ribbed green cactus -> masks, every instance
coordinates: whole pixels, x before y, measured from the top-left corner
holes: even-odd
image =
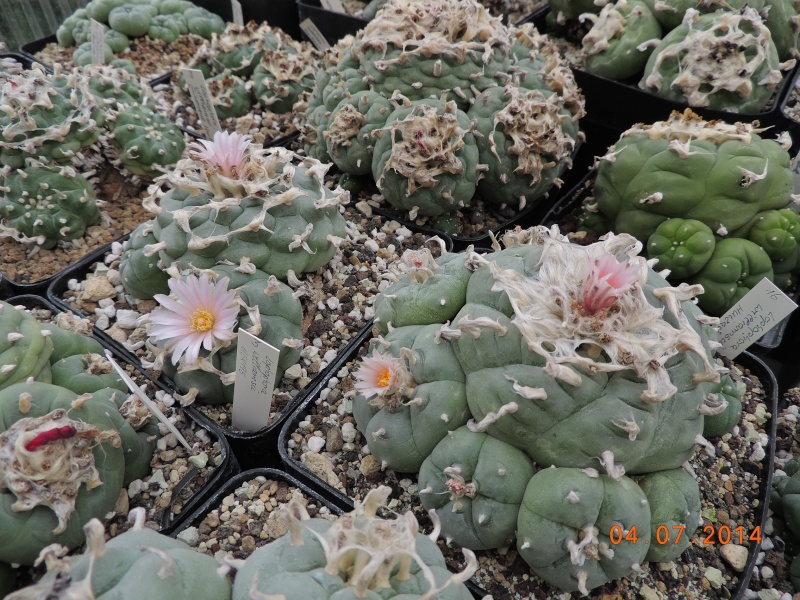
[[[463,572],[452,574],[446,569],[444,559],[435,542],[420,533],[416,518],[409,512],[392,520],[381,519],[376,513],[386,502],[391,489],[382,485],[368,494],[363,502],[357,502],[354,511],[335,520],[311,519],[301,503],[293,499],[282,514],[289,526],[289,533],[258,549],[245,561],[239,563],[232,596],[233,600],[248,600],[254,597],[289,598],[312,597],[316,600],[363,598],[391,600],[468,600],[472,596],[463,584],[477,569],[477,561],[473,553],[465,549],[467,564]]]
[[[244,143],[239,152],[225,150],[227,135],[218,134],[213,142],[205,142],[207,150],[198,153],[198,146],[189,154],[194,157],[181,161],[175,171],[163,177],[161,182],[169,191],[158,190],[148,203],[149,209],[157,215],[149,234],[155,241],[141,248],[130,248],[122,257],[121,271],[124,285],[128,285],[129,273],[145,273],[155,259],[163,271],[173,265],[181,269],[189,266],[201,269],[227,264],[238,265],[238,272],[267,280],[271,274],[284,280],[291,270],[296,274],[316,270],[332,259],[339,241],[345,237],[345,222],[338,209],[343,197],[343,191],[330,191],[323,182],[325,167],[312,159],[302,159],[287,150],[250,147],[237,133],[230,136]],[[166,285],[156,288],[135,290],[148,294],[139,297],[149,298],[158,293],[167,293]]]
[[[91,41],[82,43],[75,51],[72,57],[73,64],[77,67],[85,66],[93,64],[92,43]],[[111,61],[114,56],[114,52],[108,43],[104,43],[103,54],[104,62],[107,63]]]
[[[516,530],[518,550],[537,575],[565,590],[587,590],[628,574],[646,557],[647,545],[615,544],[615,525],[626,531],[635,526],[644,540],[652,528],[669,523],[668,515],[685,512],[686,498],[697,496],[697,483],[681,481],[685,495],[649,504],[644,492],[625,473],[647,476],[680,468],[693,454],[707,415],[721,414],[728,407],[717,386],[724,369],[711,361],[716,334],[692,300],[702,288],[685,284],[675,288],[647,266],[639,244],[629,235],[611,235],[590,246],[572,245],[556,231],[542,227],[505,233],[506,249],[485,253],[446,254],[437,262],[421,251],[403,254],[396,282],[380,295],[374,304],[379,335],[357,371],[353,414],[373,456],[387,468],[402,472],[419,469],[420,496],[426,507],[435,509],[442,523],[442,536],[473,549],[507,545]],[[686,518],[686,533],[697,524]],[[542,470],[533,476],[533,463]]]
[[[722,405],[727,401],[727,407],[720,413],[706,416],[704,420],[703,436],[707,438],[718,437],[730,432],[740,421],[742,410],[741,398],[745,391],[743,382],[737,385],[729,375],[725,375],[721,379],[720,383],[712,386],[710,402]]]
[[[49,335],[43,332],[35,318],[27,312],[18,310],[4,302],[0,301],[0,390],[19,382],[25,382],[29,377],[46,383],[50,383],[50,366],[49,359],[54,350],[53,341]]]
[[[48,75],[35,64],[32,69],[17,75],[0,74],[0,104],[4,109],[0,115],[0,163],[16,168],[23,168],[26,157],[36,157],[63,162],[72,160],[81,149],[94,143],[100,137],[105,117],[90,89],[88,79],[75,71],[65,75],[57,64],[53,75]]]
[[[671,270],[670,281],[702,283],[706,292],[699,297],[700,306],[708,313],[721,316],[764,276],[786,286],[800,268],[797,259],[800,219],[790,206],[795,201],[793,176],[789,163],[789,140],[784,134],[773,140],[761,137],[759,128],[746,124],[726,124],[719,121],[706,122],[688,109],[682,114],[674,113],[668,120],[645,125],[639,124],[626,131],[599,162],[593,195],[595,202],[586,206],[600,218],[583,221],[584,228],[598,227],[597,234],[612,231],[630,233],[643,242],[650,257],[659,259],[658,268]]]
[[[225,71],[206,80],[217,117],[221,120],[240,117],[250,112],[254,101],[251,84],[243,79]]]
[[[303,133],[307,154],[325,161],[329,156],[346,174],[365,175],[370,161],[372,176],[389,204],[416,217],[437,217],[469,206],[477,191],[487,203],[517,207],[535,202],[547,192],[570,161],[578,139],[577,121],[583,114],[583,100],[571,74],[554,45],[531,26],[507,27],[474,0],[458,2],[409,0],[390,0],[371,22],[338,53],[338,61],[317,74],[317,84],[309,97]],[[365,104],[356,104],[355,98],[368,99]]]
[[[668,33],[650,55],[639,85],[643,89],[661,97],[690,105],[742,113],[757,113],[766,106],[782,79],[781,70],[789,68],[789,63],[781,63],[769,30],[754,9],[746,8],[741,13],[721,12],[704,15],[693,9],[687,10],[681,25]]]
[[[115,598],[119,600],[134,600],[144,595],[150,600],[188,600],[192,598],[202,598],[206,600],[230,600],[231,584],[228,576],[217,573],[219,565],[215,559],[191,549],[183,542],[158,533],[144,526],[144,509],[138,508],[130,513],[135,522],[132,528],[106,542],[102,523],[97,519],[92,519],[83,528],[87,546],[84,554],[63,559],[54,547],[44,554],[44,560],[49,570],[39,583],[23,589],[9,596],[8,600],[31,600],[35,598],[89,594],[91,598]]]
[[[92,185],[72,168],[65,166],[36,167],[32,166],[23,169],[13,170],[2,178],[0,190],[0,235],[9,236],[21,242],[49,248],[62,241],[69,241],[83,236],[87,227],[99,223],[101,216]]]
[[[180,158],[185,148],[185,142],[181,130],[171,121],[144,104],[135,104],[120,111],[113,119],[112,135],[114,144],[119,151],[119,159],[123,166],[136,175],[142,175],[153,178],[175,164]]]
[[[662,28],[644,0],[617,0],[617,2],[606,4],[597,16],[585,13],[581,18],[593,22],[592,29],[582,38],[582,48],[586,54],[585,71],[607,78],[621,80],[638,75],[642,72],[653,49],[652,41],[660,41]]]

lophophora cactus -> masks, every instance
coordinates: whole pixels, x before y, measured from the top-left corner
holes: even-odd
[[[692,456],[704,430],[704,416],[722,413],[727,405],[718,388],[724,369],[712,360],[717,319],[704,316],[692,301],[701,285],[672,287],[638,255],[642,245],[628,234],[610,235],[587,247],[572,244],[555,229],[538,228],[508,232],[492,253],[446,254],[436,262],[427,253],[405,253],[400,278],[376,299],[377,332],[372,352],[358,368],[353,414],[371,452],[387,469],[419,473],[419,497],[426,508],[437,511],[446,539],[473,549],[505,546],[516,536],[518,550],[537,575],[565,591],[588,590],[630,573],[644,560],[672,561],[686,545],[664,545],[651,555],[645,544],[619,544],[614,532],[635,529],[652,541],[659,526],[682,526],[688,538],[698,526],[699,489],[696,480],[675,474]]]
[[[89,520],[82,529],[86,540],[86,551],[81,555],[64,558],[68,548],[55,544],[44,549],[37,561],[47,566],[47,572],[39,582],[7,596],[7,600],[35,600],[48,597],[77,598],[116,598],[120,600],[133,600],[143,595],[152,600],[189,600],[193,598],[203,598],[209,600],[230,600],[231,584],[227,575],[218,572],[220,564],[212,558],[189,548],[184,542],[165,536],[145,527],[145,510],[137,507],[128,516],[133,522],[132,528],[106,542],[102,523],[97,519]]]
[[[474,0],[424,2],[416,0],[391,0],[341,53],[338,61],[320,74],[306,110],[305,140],[307,155],[334,162],[343,172],[356,176],[371,173],[390,205],[409,212],[411,216],[436,217],[469,206],[477,190],[486,202],[516,208],[537,201],[554,185],[560,185],[559,176],[568,165],[580,136],[577,123],[583,112],[582,98],[568,68],[562,63],[557,49],[531,26],[507,27]]]
[[[214,34],[209,42],[200,47],[189,63],[189,67],[201,69],[207,78],[218,118],[225,119],[239,117],[249,113],[256,102],[265,110],[276,113],[289,113],[300,98],[311,91],[321,54],[308,43],[296,41],[279,29],[270,27],[267,23],[259,24],[252,21],[244,25],[228,24],[224,32]]]
[[[101,356],[102,346],[85,335],[53,325],[41,326],[33,316],[8,304],[0,302],[0,328],[5,333],[0,350],[0,519],[0,561],[31,565],[42,549],[54,542],[73,548],[82,542],[81,527],[93,517],[102,518],[114,508],[123,486],[147,473],[159,430],[150,418],[143,419],[128,398],[125,384],[111,372],[111,365]],[[74,321],[68,316],[58,322],[75,329]]]
[[[444,559],[435,542],[437,530],[429,538],[421,533],[416,518],[409,512],[394,519],[383,519],[376,514],[387,502],[391,489],[383,485],[369,492],[362,502],[357,502],[354,510],[333,521],[310,518],[304,506],[294,498],[281,513],[288,525],[288,534],[258,549],[245,561],[235,562],[238,569],[232,596],[233,600],[248,600],[252,598],[300,598],[312,593],[314,598],[374,598],[412,600],[467,600],[472,597],[464,583],[477,569],[477,560],[472,552],[465,550],[467,564],[463,572],[452,574],[446,569]]]
[[[245,327],[281,350],[278,376],[297,359],[302,339],[302,310],[290,287],[277,279],[290,280],[303,273],[315,271],[330,261],[345,233],[345,220],[338,210],[347,193],[340,189],[332,191],[324,185],[325,166],[312,159],[303,159],[283,148],[264,149],[238,134],[217,133],[213,141],[195,145],[178,167],[157,181],[168,190],[158,189],[145,205],[158,217],[135,230],[122,257],[120,268],[123,286],[133,297],[148,298],[169,292],[169,278],[206,271],[213,279],[226,278],[239,295],[240,318],[250,320]],[[191,359],[179,365],[175,360],[164,363],[167,370],[177,368],[175,382],[188,394],[193,388],[201,402],[230,402],[237,344],[224,339],[202,356],[200,362]]]
[[[37,64],[29,70],[15,75],[0,73],[0,105],[2,109],[0,113],[0,163],[16,168],[24,167],[26,158],[33,157],[60,162],[80,162],[79,151],[99,140],[105,119],[105,115],[90,89],[89,81],[76,72],[64,72],[57,64],[52,75],[46,74]]]
[[[762,130],[751,124],[705,121],[688,109],[683,113],[674,112],[667,121],[636,125],[624,133],[599,161],[592,202],[585,203],[584,227],[601,233],[609,231],[629,233],[641,241],[650,257],[658,259],[658,268],[671,271],[670,280],[676,282],[701,283],[706,292],[698,298],[701,308],[711,314],[721,316],[764,277],[788,288],[800,271],[798,242],[800,238],[800,218],[792,208],[794,184],[790,163],[788,135],[782,134],[775,140],[761,138]]]

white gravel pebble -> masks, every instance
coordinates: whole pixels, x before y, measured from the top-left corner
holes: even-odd
[[[321,437],[311,437],[307,443],[310,452],[318,453],[323,449],[325,445],[325,439]]]
[[[352,423],[348,422],[343,424],[341,428],[342,438],[345,443],[350,443],[354,442],[356,437],[357,431],[355,427]]]
[[[137,321],[141,315],[137,311],[124,309],[117,310],[117,322],[120,327],[124,329],[135,329]]]
[[[200,538],[198,528],[191,526],[178,533],[176,537],[181,540],[192,546],[196,545],[199,541]]]

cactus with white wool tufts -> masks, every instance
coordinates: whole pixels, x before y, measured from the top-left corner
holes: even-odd
[[[288,534],[258,549],[245,561],[235,561],[238,569],[232,596],[233,600],[248,600],[255,597],[295,600],[312,597],[319,600],[354,598],[413,600],[468,600],[472,596],[463,583],[477,570],[477,560],[472,552],[465,550],[467,564],[463,572],[453,574],[446,569],[443,555],[435,543],[436,531],[429,538],[421,533],[416,519],[410,511],[393,519],[380,518],[377,513],[386,503],[391,490],[384,485],[369,492],[362,502],[357,502],[354,510],[332,521],[310,518],[303,505],[294,498],[281,514],[288,526]]]
[[[597,488],[626,498],[624,526],[650,531],[652,511],[644,492],[624,474],[648,476],[680,468],[694,454],[696,441],[702,440],[704,416],[722,413],[728,406],[718,387],[723,369],[712,361],[716,319],[704,316],[691,301],[702,289],[698,286],[671,286],[647,265],[638,242],[629,235],[610,236],[588,247],[571,244],[555,230],[539,229],[509,231],[494,252],[445,255],[438,261],[423,253],[406,253],[396,282],[380,295],[374,304],[379,334],[358,371],[353,413],[373,455],[388,469],[419,472],[422,504],[437,511],[445,538],[474,549],[506,546],[516,530],[519,551],[536,573],[563,589],[584,591],[631,572],[648,551],[612,549],[608,539],[615,521],[602,515],[619,513]],[[667,515],[685,512],[676,496],[659,506],[656,527],[668,522]],[[542,477],[564,478],[566,489],[529,484]],[[691,477],[681,498],[691,498],[698,485]],[[544,513],[524,506],[552,506]],[[533,476],[533,464],[544,470]],[[697,523],[687,518],[687,531]]]

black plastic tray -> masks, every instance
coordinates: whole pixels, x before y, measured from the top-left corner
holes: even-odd
[[[592,170],[572,189],[566,194],[547,212],[542,221],[542,225],[548,226],[558,225],[580,207],[583,202],[592,192],[594,180],[596,176],[596,170]],[[788,315],[753,344],[763,350],[772,350],[778,347],[783,341],[790,319],[792,315]]]
[[[159,533],[168,534],[181,526],[196,508],[215,492],[217,488],[241,470],[220,428],[193,407],[184,407],[183,409],[189,418],[209,433],[220,445],[222,461],[200,490],[184,502],[181,514],[174,518],[170,510],[165,510]],[[151,376],[138,364],[130,361],[126,355],[118,351],[118,344],[97,328],[93,328],[92,335],[103,347],[109,349],[118,361],[124,361],[136,367],[140,373],[160,389],[169,393],[169,389]],[[22,305],[28,308],[44,308],[56,313],[64,312],[64,308],[39,296],[29,295],[19,295],[6,300],[11,305]],[[176,499],[182,488],[192,480],[185,477],[174,490],[173,495]]]
[[[297,0],[298,24],[309,18],[320,31],[331,46],[335,45],[339,40],[348,35],[355,35],[359,30],[364,28],[369,21],[349,14],[336,12],[323,8],[319,0]],[[306,35],[302,34],[304,39],[309,39]]]
[[[278,434],[283,423],[308,394],[316,393],[326,383],[339,361],[338,357],[316,375],[308,385],[295,396],[271,425],[252,432],[246,432],[213,424],[220,430],[230,445],[238,461],[245,469],[276,466],[280,465],[280,458],[276,450]],[[62,296],[68,289],[68,280],[84,278],[91,271],[94,264],[103,261],[103,257],[110,249],[110,245],[106,245],[63,272],[47,288],[47,300],[62,310],[69,311],[83,317],[88,315],[65,301]],[[128,362],[147,374],[139,357],[101,330],[95,328],[96,335],[103,343]],[[339,356],[350,353],[351,348],[372,326],[371,320],[344,348],[339,350]],[[170,378],[163,374],[157,378],[153,378],[161,387],[172,393],[178,389]],[[212,422],[194,407],[187,407],[203,417],[204,421]],[[128,235],[117,241],[125,241]]]
[[[639,89],[637,85],[638,79],[621,82],[598,76],[579,69],[573,69],[575,80],[586,96],[587,119],[621,133],[637,123],[650,123],[667,119],[673,110],[683,112],[690,105],[664,99]],[[775,132],[789,131],[793,142],[792,155],[800,148],[800,123],[786,117],[783,111],[794,87],[800,68],[800,63],[786,73],[775,94],[771,109],[752,114],[743,114],[692,106],[693,111],[707,120],[721,120],[727,122],[749,122],[758,121],[761,127],[772,127]],[[545,6],[528,18],[540,32],[551,34],[547,25],[546,18],[550,10],[549,6]]]
[[[769,408],[770,419],[765,429],[768,431],[769,441],[765,451],[758,498],[760,511],[757,522],[763,532],[767,522],[769,498],[774,467],[778,402],[779,396],[777,382],[773,373],[761,359],[748,352],[743,352],[733,362],[749,370],[752,374],[758,377],[765,391],[765,402]],[[326,386],[326,381],[310,393],[285,422],[281,430],[278,442],[280,454],[285,470],[316,488],[326,495],[334,505],[345,511],[351,511],[354,504],[352,499],[337,489],[323,481],[300,461],[288,456],[287,443],[291,435],[319,398],[319,394]],[[760,541],[752,540],[749,546],[748,562],[731,595],[732,600],[743,600],[759,553]],[[349,361],[356,357],[360,348],[371,336],[371,331],[364,331],[359,337],[358,344],[351,344],[347,353],[343,352],[339,356],[335,367],[337,371]],[[476,598],[481,598],[488,593],[472,579],[466,583]]]

